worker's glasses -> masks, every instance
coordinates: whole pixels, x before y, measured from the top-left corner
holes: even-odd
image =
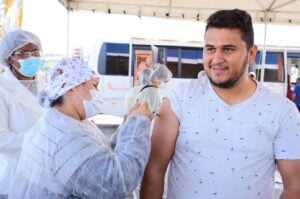
[[[32,56],[36,57],[40,57],[42,53],[42,52],[39,48],[38,50],[28,51],[15,51],[12,55],[12,56],[22,58],[28,58]]]

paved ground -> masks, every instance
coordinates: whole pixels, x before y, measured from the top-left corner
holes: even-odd
[[[123,118],[121,117],[114,116],[110,115],[98,115],[92,118],[91,118],[94,123],[97,124],[97,125],[104,134],[108,136],[112,135],[116,130],[121,123],[123,122]]]

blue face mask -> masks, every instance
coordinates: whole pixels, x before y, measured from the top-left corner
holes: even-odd
[[[38,72],[42,65],[42,60],[38,57],[30,56],[32,57],[30,57],[26,59],[22,59],[18,60],[20,65],[20,68],[18,70],[23,76],[28,77],[33,77]]]

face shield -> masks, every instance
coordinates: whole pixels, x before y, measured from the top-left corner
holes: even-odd
[[[139,78],[141,86],[142,85],[148,85],[150,82],[150,76],[152,72],[152,70],[148,68],[145,68],[141,70],[139,74]]]
[[[152,72],[150,76],[150,80],[153,82],[158,82],[160,86],[162,83],[164,86],[164,82],[166,84],[170,79],[171,81],[172,75],[171,71],[164,65],[162,64],[155,64],[155,66],[153,67],[155,67],[153,72]]]

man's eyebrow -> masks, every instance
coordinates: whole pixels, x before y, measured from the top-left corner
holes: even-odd
[[[224,48],[224,47],[227,48],[236,48],[237,46],[232,44],[229,44],[221,46]]]
[[[237,46],[233,44],[224,44],[226,45],[222,45],[221,48],[236,48]],[[205,47],[205,48],[209,48],[214,47],[216,46],[210,44],[206,44]]]
[[[205,47],[215,47],[213,45],[209,44],[205,44]]]

